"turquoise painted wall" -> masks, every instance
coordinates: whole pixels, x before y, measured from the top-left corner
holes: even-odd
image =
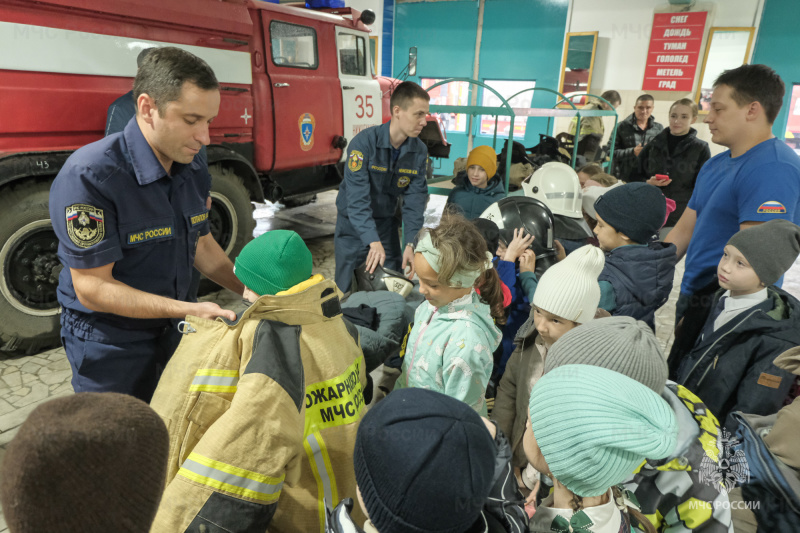
[[[781,111],[776,120],[773,129],[773,133],[780,138],[784,139],[788,117],[790,98],[793,84],[800,83],[800,55],[797,44],[798,35],[797,30],[800,25],[800,7],[797,0],[766,0],[753,55],[753,63],[762,63],[774,68],[786,84],[786,93]]]
[[[512,80],[535,80],[536,86],[557,89],[568,7],[568,0],[486,0],[480,60],[479,80],[493,79]],[[478,1],[459,1],[407,3],[396,4],[394,63],[398,72],[407,61],[408,48],[415,45],[418,50],[417,76],[409,79],[418,82],[420,78],[472,77],[478,12]],[[453,145],[450,159],[441,160],[441,168],[435,168],[435,174],[451,174],[454,159],[467,156],[467,133],[448,132],[448,139]],[[547,119],[528,119],[525,138],[522,142],[528,147],[538,144],[539,133],[547,133]],[[551,107],[555,102],[555,97],[543,92],[534,92],[534,106]],[[474,145],[491,145],[493,137],[476,135]],[[473,128],[477,133],[479,124],[476,116]]]

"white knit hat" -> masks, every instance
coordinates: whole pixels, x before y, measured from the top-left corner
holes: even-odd
[[[550,267],[541,277],[533,297],[533,305],[556,316],[582,324],[592,320],[595,315],[601,296],[598,278],[604,267],[605,261],[604,253],[598,247],[587,245],[572,252],[563,260]]]

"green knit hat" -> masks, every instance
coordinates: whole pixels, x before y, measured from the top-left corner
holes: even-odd
[[[259,295],[272,295],[290,288],[310,278],[312,274],[312,258],[311,253],[301,238],[296,232],[288,230],[273,230],[259,236],[244,247],[235,261],[234,273],[245,286]]]
[[[600,496],[611,487],[627,480],[645,459],[663,459],[672,452],[676,444],[678,427],[672,408],[657,394],[642,384],[624,375],[601,367],[586,365],[566,365],[554,369],[539,379],[532,389],[529,406],[534,437],[553,476],[575,494],[582,497]]]

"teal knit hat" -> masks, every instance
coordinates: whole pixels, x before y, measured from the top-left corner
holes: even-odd
[[[677,423],[672,409],[660,396],[644,385],[624,375],[601,367],[586,365],[566,365],[553,369],[538,380],[532,389],[529,406],[534,437],[553,476],[575,494],[582,497],[598,496],[630,477],[638,466],[646,459],[664,459],[674,450],[677,438]]]
[[[290,288],[310,278],[312,274],[312,256],[302,239],[296,232],[288,230],[273,230],[259,236],[244,247],[235,261],[234,273],[243,284],[258,295],[272,295]]]

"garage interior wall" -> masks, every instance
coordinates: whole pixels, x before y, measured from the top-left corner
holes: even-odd
[[[618,90],[622,97],[622,104],[617,110],[620,120],[631,114],[637,97],[643,93],[642,86],[654,12],[669,8],[665,0],[601,0],[572,0],[571,18],[567,27],[569,32],[599,31],[598,43],[590,93],[598,94],[611,89]],[[763,29],[758,31],[760,8],[765,0],[718,0],[714,1],[698,1],[692,10],[702,10],[701,6],[710,7],[707,27],[757,27],[755,43],[762,38]],[[669,108],[674,101],[685,97],[694,98],[694,93],[661,91],[652,93],[655,99],[654,118],[663,125],[667,127]],[[720,153],[724,148],[710,142],[710,134],[707,126],[702,124],[702,114],[694,126],[698,133],[698,137],[709,142],[712,154]],[[779,45],[788,65],[794,58],[791,49],[789,28],[797,27],[796,19],[792,25],[786,21],[785,41]],[[797,0],[766,0],[770,9],[769,3],[784,4],[773,8],[777,11],[797,11]],[[566,130],[567,122],[560,119],[557,123],[557,132]],[[606,136],[610,134],[614,119],[607,119]],[[761,60],[765,63],[775,65],[771,54]],[[695,77],[699,78],[702,65],[702,57]]]
[[[759,34],[756,41],[753,63],[764,63],[776,70],[783,80],[786,86],[786,93],[781,111],[775,122],[773,133],[780,138],[784,138],[789,113],[794,112],[790,107],[790,98],[793,84],[800,84],[800,61],[796,52],[797,48],[797,29],[800,25],[800,5],[797,0],[766,0],[761,21]]]
[[[480,54],[479,80],[534,80],[537,87],[557,89],[563,42],[569,4],[569,0],[486,0],[485,4]],[[479,1],[474,0],[452,1],[395,2],[394,75],[398,74],[407,61],[409,48],[416,45],[418,55],[417,76],[408,79],[419,83],[421,77],[428,78],[473,77]],[[435,174],[451,174],[454,159],[467,156],[467,133],[448,132],[448,139],[453,145],[450,158],[441,160],[441,168],[435,168]],[[538,134],[546,130],[546,120],[529,118],[523,143],[529,147],[538,144]],[[533,106],[551,107],[555,102],[555,96],[534,92]],[[474,145],[491,145],[492,137],[475,134]],[[473,131],[478,132],[478,119],[473,121]],[[503,146],[498,138],[497,152]]]

